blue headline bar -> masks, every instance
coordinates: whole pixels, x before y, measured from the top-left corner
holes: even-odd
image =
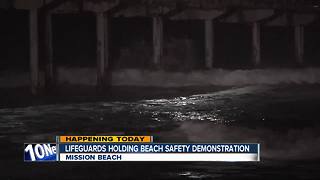
[[[66,144],[62,143],[59,146],[59,152],[62,153],[258,153],[259,149],[259,144],[197,144],[189,144],[185,143],[181,144],[181,143],[174,144],[168,143],[169,144],[164,143],[136,144],[138,143],[131,144],[123,143],[119,144],[97,143],[92,144],[88,143],[70,143]]]

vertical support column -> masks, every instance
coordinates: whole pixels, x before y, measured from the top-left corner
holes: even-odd
[[[213,25],[212,20],[205,20],[205,64],[206,68],[211,69],[213,66],[213,51],[214,45],[213,40],[214,36]]]
[[[300,64],[304,63],[303,62],[304,54],[304,27],[302,26],[295,26],[294,28],[295,44],[295,55],[296,61]]]
[[[256,21],[254,24],[253,22],[252,31],[252,59],[254,66],[259,66],[261,62],[261,50],[260,33],[260,26]]]
[[[99,12],[96,14],[96,18],[97,44],[97,85],[100,89],[104,89],[105,88],[107,84],[105,83],[107,82],[106,78],[106,70],[108,66],[108,38],[107,33],[108,35],[107,28],[107,18],[104,14],[103,12]]]
[[[108,17],[106,13],[104,15],[104,68],[105,66],[104,71],[107,71],[109,67],[109,36]],[[105,73],[106,75],[106,72]]]
[[[161,17],[153,17],[153,65],[157,67],[160,65],[161,61],[162,54],[163,50],[163,22]]]
[[[30,63],[31,83],[31,91],[33,95],[34,95],[38,94],[39,86],[39,59],[38,50],[39,46],[38,37],[38,10],[36,9],[31,9],[30,12],[29,19],[29,23],[30,43]]]
[[[52,35],[52,15],[50,12],[46,14],[45,21],[45,41],[46,63],[46,67],[45,73],[46,81],[45,83],[47,90],[50,90],[54,84],[54,80],[53,65],[53,54]]]

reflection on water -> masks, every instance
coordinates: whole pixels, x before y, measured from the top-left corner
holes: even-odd
[[[308,175],[312,178],[319,175],[312,171],[314,160],[319,158],[320,146],[320,127],[318,107],[320,107],[320,85],[281,85],[277,86],[253,86],[234,88],[222,91],[167,99],[151,99],[132,102],[106,102],[67,104],[58,104],[35,106],[20,108],[6,108],[0,109],[0,140],[4,143],[10,143],[15,152],[20,153],[16,147],[25,142],[39,142],[54,141],[54,135],[71,134],[81,135],[126,134],[139,134],[154,135],[157,142],[257,142],[262,144],[262,162],[257,164],[199,163],[192,163],[163,166],[155,163],[158,178],[193,178],[200,179],[213,178],[220,179],[241,177],[248,178],[264,177],[267,173],[279,176],[285,171],[290,171],[291,167],[297,169],[292,176],[304,177],[304,171],[311,170]],[[133,165],[137,168],[147,168],[143,165]],[[20,157],[15,155],[16,161],[20,163]],[[132,174],[131,168],[124,170]],[[68,168],[75,168],[70,165],[64,165]],[[8,157],[0,157],[8,160]],[[150,172],[150,176],[156,175]],[[301,164],[300,161],[308,162]]]

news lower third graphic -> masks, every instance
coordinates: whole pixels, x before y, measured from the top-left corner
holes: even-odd
[[[159,143],[153,142],[153,136],[56,136],[56,143],[26,143],[24,146],[24,161],[27,162],[74,161],[224,161],[239,162],[260,161],[260,144],[254,143],[241,144],[239,143],[223,143],[219,144],[215,143]]]

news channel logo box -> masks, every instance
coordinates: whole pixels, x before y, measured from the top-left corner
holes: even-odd
[[[25,143],[24,146],[24,161],[27,162],[48,162],[57,161],[57,145],[54,143]]]

